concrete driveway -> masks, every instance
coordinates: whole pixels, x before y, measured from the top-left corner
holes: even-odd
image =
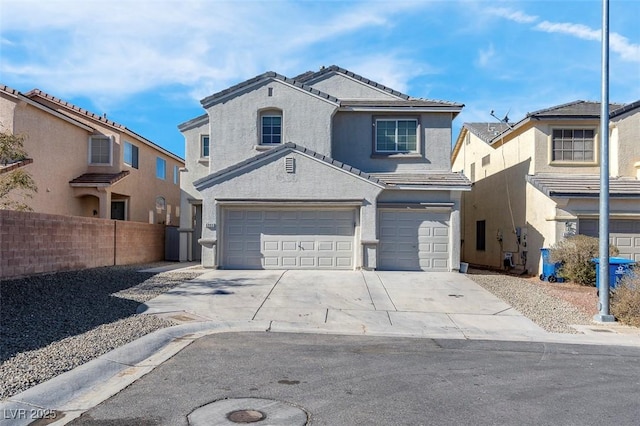
[[[321,332],[334,333],[512,340],[538,340],[549,334],[501,300],[479,286],[463,274],[442,272],[316,271],[305,270],[267,271],[248,271],[214,270],[175,288],[141,306],[139,313],[156,314],[182,322],[213,320],[224,323],[266,323],[271,331]]]

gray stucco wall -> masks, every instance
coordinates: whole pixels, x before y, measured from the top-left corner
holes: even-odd
[[[234,176],[223,182],[202,188],[204,223],[215,224],[203,230],[203,238],[209,240],[218,240],[218,200],[223,199],[263,201],[274,200],[273,207],[278,207],[279,201],[301,201],[336,200],[335,206],[339,206],[339,201],[361,200],[359,238],[364,241],[374,240],[376,236],[376,199],[382,188],[348,172],[294,151],[285,150],[262,162],[254,164],[251,168],[241,170]],[[204,266],[216,266],[214,248],[203,249],[203,259],[210,263]],[[285,168],[285,157],[295,158],[295,173],[286,173]],[[362,264],[361,260],[355,264]]]
[[[322,99],[302,89],[295,88],[276,79],[272,79],[250,88],[222,102],[212,105],[207,111],[209,115],[211,131],[210,139],[212,156],[210,164],[210,172],[216,172],[258,154],[256,147],[259,143],[260,130],[260,111],[278,108],[282,113],[282,142],[294,142],[324,155],[331,155],[331,136],[332,116],[337,106],[326,99]],[[268,88],[272,89],[270,97]]]
[[[343,111],[336,113],[334,120],[332,150],[333,158],[368,172],[402,172],[431,170],[450,171],[451,137],[451,113],[387,115],[358,112],[350,112]],[[412,118],[418,118],[420,127],[419,156],[396,154],[392,156],[377,155],[374,151],[375,117]]]
[[[323,92],[342,99],[348,99],[352,100],[359,99],[366,99],[397,100],[401,98],[380,90],[341,74],[330,73],[323,76],[316,81],[309,84],[313,87]]]

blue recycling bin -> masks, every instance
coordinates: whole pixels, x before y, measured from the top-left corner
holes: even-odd
[[[635,261],[630,259],[618,257],[609,257],[609,286],[610,290],[614,289],[623,277],[631,274]],[[599,258],[595,258],[591,260],[596,264],[596,287],[600,289],[600,275]]]
[[[560,262],[552,263],[549,258],[550,256],[550,248],[541,248],[541,254],[543,263],[542,268],[542,273],[539,277],[541,281],[556,282],[564,283],[564,279],[558,275],[561,264]]]

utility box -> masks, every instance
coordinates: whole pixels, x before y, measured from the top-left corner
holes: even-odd
[[[542,248],[541,253],[543,264],[542,273],[539,277],[541,281],[547,281],[552,283],[557,282],[563,283],[565,279],[558,275],[561,264],[560,262],[552,263],[549,258],[550,256],[550,248]]]
[[[613,291],[623,277],[631,274],[632,272],[635,261],[630,259],[618,257],[609,257],[609,288]],[[600,287],[600,275],[599,258],[595,258],[591,260],[596,264],[596,285],[599,290]]]

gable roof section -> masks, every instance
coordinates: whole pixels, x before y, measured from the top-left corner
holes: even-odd
[[[640,100],[627,104],[622,107],[621,107],[610,112],[610,118],[614,118],[621,115],[631,111],[635,109],[640,109]]]
[[[256,85],[260,84],[265,81],[272,80],[277,80],[322,99],[337,105],[339,105],[339,100],[332,96],[300,82],[277,73],[269,71],[209,96],[201,100],[201,104],[205,109],[222,101],[231,97],[235,96],[238,92]]]
[[[30,105],[80,128],[90,132],[96,131],[95,129],[77,120],[38,102],[28,97],[28,94],[24,94],[15,89],[9,87],[5,85],[0,85],[0,92],[25,102]]]
[[[383,85],[374,81],[361,76],[336,65],[332,65],[328,67],[322,67],[318,72],[308,71],[293,78],[295,80],[304,83],[310,83],[330,73],[339,73],[378,89],[405,100],[410,99],[410,96]]]
[[[498,137],[510,129],[508,125],[504,123],[464,123],[463,126],[480,139],[487,143],[491,143],[491,141]]]
[[[371,173],[370,176],[374,177],[385,183],[390,188],[404,189],[413,188],[421,188],[435,190],[462,190],[471,191],[471,182],[463,174],[456,172],[426,172],[398,173]]]
[[[360,178],[380,187],[385,187],[385,183],[377,178],[360,170],[304,147],[291,142],[289,142],[280,146],[261,153],[255,156],[195,181],[194,185],[199,191],[207,187],[227,179],[232,173],[274,156],[284,151],[295,151],[302,154],[331,166],[341,169],[356,177]]]
[[[564,104],[532,112],[527,114],[526,118],[582,118],[586,119],[591,118],[599,118],[601,111],[600,102],[595,102],[578,100]],[[623,104],[611,103],[610,106],[610,110],[614,111],[624,106]]]
[[[136,133],[123,125],[108,119],[104,116],[101,116],[77,106],[71,103],[51,95],[38,89],[34,89],[24,95],[33,100],[39,97],[58,105],[62,108],[73,111],[90,119],[99,122],[131,136],[160,152],[184,164],[184,159]]]
[[[33,159],[28,158],[16,161],[5,164],[4,163],[0,163],[0,174],[2,174],[10,172],[19,168],[27,165],[33,163]]]
[[[75,178],[69,182],[72,187],[107,187],[116,183],[130,174],[130,171],[126,170],[118,173],[87,173]]]
[[[203,115],[196,117],[178,125],[178,129],[182,132],[208,124],[209,120],[208,114],[203,114]]]
[[[366,106],[387,107],[400,107],[404,106],[419,107],[441,107],[456,108],[458,113],[465,105],[453,102],[420,98],[415,98],[352,72],[336,65],[332,65],[328,67],[322,67],[318,72],[308,71],[293,78],[295,80],[307,84],[313,84],[313,82],[331,73],[338,73],[370,86],[399,98],[399,101],[389,101],[379,100],[371,101],[341,100],[341,107],[362,107]]]
[[[578,175],[544,174],[538,174],[534,175],[527,175],[525,179],[537,189],[549,197],[570,198],[597,198],[600,194],[600,179],[599,175]],[[620,177],[611,177],[609,180],[609,196],[613,198],[640,198],[640,180],[632,178]]]

